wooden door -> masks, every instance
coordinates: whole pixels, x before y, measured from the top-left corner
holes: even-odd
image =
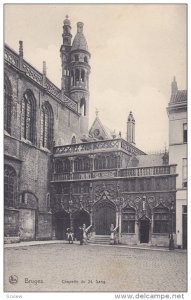
[[[94,221],[95,233],[98,235],[109,235],[110,233],[110,227],[112,223],[115,227],[116,215],[116,214],[114,205],[110,202],[106,202],[104,201],[95,207],[94,214]]]
[[[140,243],[148,243],[149,241],[149,230],[150,226],[149,225],[149,221],[147,220],[141,220],[140,223]]]

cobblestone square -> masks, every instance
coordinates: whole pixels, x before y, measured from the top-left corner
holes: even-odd
[[[186,252],[175,251],[149,250],[134,249],[125,247],[114,246],[86,245],[60,243],[58,244],[52,244],[6,248],[4,252],[4,265],[5,269],[4,276],[4,288],[5,292],[44,291],[69,291],[126,292],[186,292],[187,288],[187,257]],[[11,283],[10,276],[15,274],[18,282]]]

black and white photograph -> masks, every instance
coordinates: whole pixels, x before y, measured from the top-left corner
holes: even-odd
[[[187,235],[187,57],[187,3],[149,4],[118,3],[99,4],[77,3],[73,4],[33,3],[6,3],[3,8],[4,22],[3,56],[4,108],[4,154],[4,218],[2,224],[4,229],[3,248],[3,285],[4,295],[17,295],[21,293],[36,293],[37,300],[40,293],[64,293],[69,292],[88,293],[117,293],[136,294],[135,299],[142,299],[139,293],[160,293],[171,293],[171,299],[184,299],[188,290]]]

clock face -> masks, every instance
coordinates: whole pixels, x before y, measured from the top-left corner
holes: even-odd
[[[100,134],[100,130],[99,129],[95,129],[94,132],[94,136],[98,136]]]

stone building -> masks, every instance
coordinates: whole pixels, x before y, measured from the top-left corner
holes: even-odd
[[[169,120],[169,161],[171,164],[176,163],[177,165],[177,171],[178,175],[176,181],[177,194],[176,195],[176,224],[177,246],[180,247],[187,248],[187,90],[180,90],[179,91],[175,77],[172,83],[172,88],[170,101],[167,109]]]
[[[122,139],[120,134],[118,135],[104,126],[99,118],[98,113],[92,127],[88,131],[89,105],[89,93],[90,55],[85,37],[83,33],[83,23],[77,22],[77,32],[72,42],[71,25],[67,16],[63,26],[63,43],[60,49],[62,68],[61,89],[55,86],[46,76],[46,64],[43,62],[43,73],[39,72],[24,59],[23,50],[23,44],[20,40],[19,54],[5,45],[4,106],[5,157],[4,178],[5,236],[7,242],[18,240],[43,239],[61,239],[65,238],[67,228],[71,227],[77,238],[79,225],[85,224],[91,234],[91,240],[105,242],[109,242],[111,223],[113,226],[116,242],[128,244],[134,244],[145,243],[155,245],[168,245],[169,233],[175,232],[176,196],[176,162],[169,163],[168,154],[165,150],[163,154],[147,155],[135,146],[135,120],[131,111],[127,120],[127,140]]]
[[[23,56],[23,44],[20,40],[19,51],[19,55],[6,44],[4,52],[5,57],[4,94],[4,130],[5,136],[4,140],[5,152],[4,184],[5,206],[5,236],[10,237],[19,237],[23,240],[28,239],[39,239],[52,238],[52,215],[50,207],[50,187],[49,183],[51,179],[51,158],[54,145],[60,145],[78,142],[87,135],[88,129],[88,111],[89,103],[88,78],[90,70],[89,61],[90,55],[87,49],[87,45],[82,31],[83,27],[83,23],[78,23],[78,31],[71,45],[70,22],[66,17],[63,28],[63,43],[60,50],[62,65],[62,86],[61,90],[54,85],[46,76],[46,65],[44,61],[43,66],[43,72],[41,73],[28,63]]]

